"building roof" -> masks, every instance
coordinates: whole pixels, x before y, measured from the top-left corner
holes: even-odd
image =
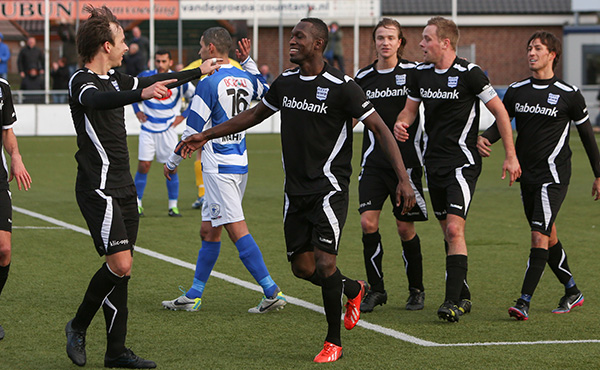
[[[457,0],[457,13],[463,15],[477,15],[490,14],[494,15],[507,14],[565,14],[572,13],[571,4],[572,0],[465,0]],[[381,0],[381,10],[383,15],[420,15],[443,14],[451,14],[452,10],[452,0]]]

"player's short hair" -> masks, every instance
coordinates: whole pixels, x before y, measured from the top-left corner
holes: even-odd
[[[553,33],[542,30],[538,30],[530,37],[527,43],[527,47],[529,47],[529,44],[536,39],[539,39],[542,44],[546,46],[549,52],[554,52],[556,56],[553,62],[553,70],[554,70],[559,60],[562,53],[562,43]]]
[[[168,55],[168,58],[171,59],[172,59],[172,56],[170,51],[165,49],[161,49],[155,52],[155,57],[159,55]]]
[[[204,44],[207,46],[212,43],[215,47],[218,52],[222,54],[228,54],[233,44],[233,41],[230,34],[225,28],[221,27],[212,27],[203,32],[202,36],[204,40]]]
[[[83,11],[90,13],[88,20],[83,23],[79,28],[76,38],[76,43],[79,56],[84,64],[91,61],[105,42],[109,42],[115,46],[114,34],[111,27],[111,23],[121,27],[115,15],[111,12],[109,8],[104,5],[100,8],[96,8],[90,5],[84,5]]]
[[[309,18],[304,18],[299,21],[301,22],[305,22],[313,24],[312,33],[312,37],[323,40],[323,52],[327,46],[328,42],[328,38],[329,32],[327,25],[321,19],[308,17]]]
[[[399,22],[393,19],[389,18],[384,18],[374,27],[372,36],[375,43],[376,39],[376,33],[378,29],[382,27],[389,28],[396,28],[398,32],[398,38],[402,43],[397,51],[397,55],[399,59],[401,58],[407,41],[403,34],[401,26]]]
[[[428,20],[427,25],[435,25],[437,28],[436,34],[438,39],[442,40],[447,38],[450,42],[452,48],[456,51],[460,35],[457,25],[451,20],[441,17],[437,16],[432,18]]]

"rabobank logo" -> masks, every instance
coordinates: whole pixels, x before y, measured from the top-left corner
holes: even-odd
[[[426,91],[423,87],[420,90],[420,96],[425,99],[446,99],[455,100],[459,99],[459,93],[457,90],[447,91],[443,91],[439,88],[433,92],[429,87]]]
[[[515,113],[519,113],[540,114],[552,117],[557,117],[558,110],[556,107],[550,108],[544,107],[537,104],[533,106],[526,103],[525,104],[515,103]]]
[[[327,110],[328,106],[324,102],[320,104],[310,103],[305,99],[301,101],[297,101],[294,96],[290,99],[284,95],[282,104],[285,108],[301,110],[316,113],[327,114]]]
[[[391,97],[404,96],[408,94],[408,89],[405,85],[403,88],[391,89],[388,87],[384,90],[380,90],[376,87],[375,90],[366,90],[366,95],[368,99],[372,99],[385,98]]]

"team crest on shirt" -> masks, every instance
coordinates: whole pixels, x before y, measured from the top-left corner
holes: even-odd
[[[111,80],[112,85],[115,87],[116,91],[120,91],[119,85],[118,84],[116,80]]]
[[[549,104],[556,105],[560,97],[560,95],[556,94],[549,93],[547,101]]]
[[[453,88],[455,88],[458,84],[459,76],[449,76],[448,79],[448,87]]]
[[[323,101],[327,99],[329,88],[317,87],[316,98],[319,100]]]
[[[395,77],[396,85],[401,86],[405,85],[406,83],[406,74],[401,74],[403,75],[395,75]]]

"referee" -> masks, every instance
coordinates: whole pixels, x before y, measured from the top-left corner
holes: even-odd
[[[128,50],[122,28],[116,18],[106,6],[99,8],[85,5],[84,10],[90,13],[88,20],[79,28],[77,36],[77,47],[84,66],[73,74],[69,83],[70,109],[77,135],[78,150],[75,156],[78,163],[76,186],[76,199],[89,229],[98,254],[105,257],[106,261],[92,278],[75,316],[65,327],[67,342],[66,349],[69,357],[76,365],[83,366],[86,362],[85,341],[86,331],[97,311],[102,306],[106,322],[107,340],[107,349],[104,361],[105,367],[130,368],[156,368],[155,362],[140,358],[125,346],[127,326],[127,287],[131,272],[133,248],[137,236],[139,220],[135,187],[130,171],[123,106],[151,98],[164,98],[170,89],[196,78],[217,68],[211,61],[194,70],[177,73],[156,74],[150,77],[138,78],[117,72],[113,68],[120,66],[124,54]]]
[[[531,231],[531,249],[520,296],[513,307],[508,310],[510,316],[520,320],[528,320],[531,299],[547,263],[565,289],[565,294],[552,312],[557,314],[568,313],[572,308],[583,304],[584,298],[574,281],[565,252],[557,235],[555,220],[566,195],[571,173],[571,151],[569,146],[570,122],[574,122],[587,154],[594,174],[592,193],[596,200],[600,199],[600,156],[584,98],[576,87],[556,78],[554,71],[561,54],[561,42],[551,32],[537,31],[528,39],[526,57],[533,76],[510,85],[504,97],[503,102],[510,116],[515,118],[517,131],[516,152],[523,171],[520,181],[521,196],[525,212]],[[498,129],[495,123],[478,138],[478,150],[486,158],[490,153],[489,146],[499,138]]]
[[[511,184],[520,176],[520,168],[516,157],[508,115],[490,82],[480,67],[456,56],[456,49],[459,37],[459,29],[453,21],[440,17],[432,17],[423,31],[423,38],[419,45],[424,53],[424,62],[416,67],[414,77],[409,84],[409,98],[394,127],[394,132],[399,140],[408,140],[407,129],[418,114],[419,103],[423,101],[427,142],[424,155],[427,180],[433,210],[441,226],[447,250],[446,265],[446,290],[444,302],[439,308],[437,313],[439,318],[451,322],[457,322],[460,316],[471,311],[470,291],[466,282],[468,265],[467,248],[465,237],[465,224],[469,208],[481,169],[481,158],[476,148],[479,125],[480,99],[497,119],[506,154],[503,166],[503,179],[509,171]]]
[[[294,275],[321,287],[328,329],[323,348],[315,358],[314,362],[334,362],[342,356],[340,324],[342,293],[348,297],[344,322],[346,329],[351,330],[360,319],[360,304],[367,284],[344,277],[336,265],[340,238],[347,214],[352,151],[352,117],[361,120],[374,134],[388,156],[399,181],[396,190],[396,199],[403,202],[403,212],[410,210],[415,205],[415,197],[394,138],[360,88],[353,80],[325,62],[323,56],[328,38],[327,26],[322,20],[315,18],[304,18],[293,28],[289,44],[290,61],[300,67],[284,71],[273,83],[269,91],[260,103],[222,124],[189,137],[180,146],[183,157],[188,157],[209,140],[242,131],[258,124],[276,112],[281,111],[281,134],[283,161],[285,173],[284,231],[288,257]]]

